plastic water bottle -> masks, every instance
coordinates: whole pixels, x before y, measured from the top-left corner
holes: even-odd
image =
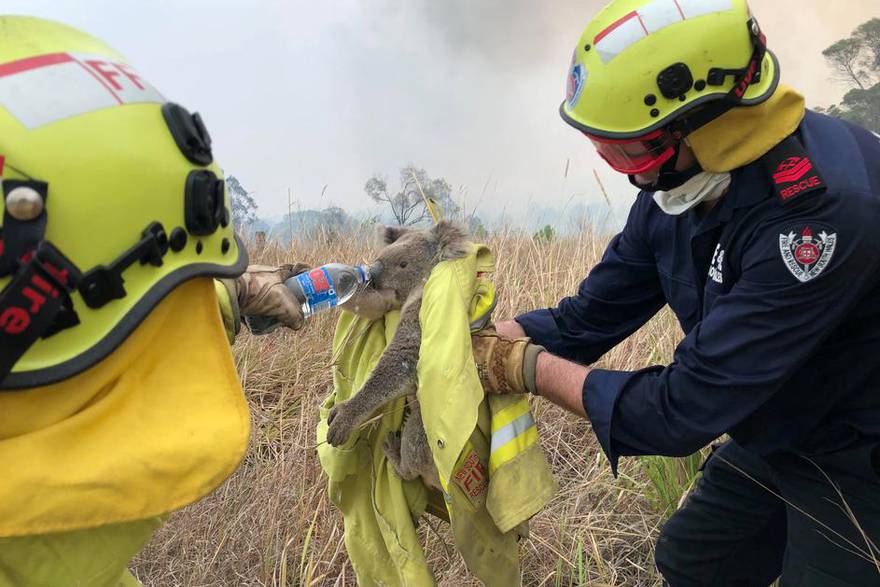
[[[347,301],[355,294],[359,287],[369,282],[371,278],[370,267],[363,265],[352,266],[336,263],[330,263],[290,278],[283,284],[294,296],[300,302],[303,314],[307,318],[316,314],[333,308]],[[273,318],[264,316],[247,316],[244,321],[254,335],[268,334],[282,324]]]

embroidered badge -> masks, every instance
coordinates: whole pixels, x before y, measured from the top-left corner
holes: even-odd
[[[468,497],[472,501],[481,496],[488,489],[488,477],[486,469],[475,451],[472,448],[454,474],[454,479],[456,483]]]
[[[779,241],[780,252],[783,260],[790,272],[800,281],[805,283],[817,277],[829,265],[835,250],[837,237],[836,233],[829,234],[825,231],[820,232],[818,236],[814,236],[810,226],[804,226],[799,235],[793,231],[786,234],[780,234]]]
[[[817,168],[802,144],[795,136],[790,136],[766,154],[762,159],[769,173],[776,193],[781,203],[786,204],[807,194],[825,191],[826,185]]]

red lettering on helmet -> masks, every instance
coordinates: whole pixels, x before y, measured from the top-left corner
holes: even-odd
[[[31,278],[29,284],[22,289],[21,294],[30,304],[29,308],[24,308],[17,306],[6,307],[0,315],[0,329],[7,334],[17,335],[25,331],[30,326],[32,317],[37,315],[41,311],[47,300],[46,294],[56,299],[59,294],[58,290],[48,281],[35,273]]]
[[[754,59],[750,63],[747,72],[736,88],[735,93],[738,98],[742,98],[746,92],[754,77],[757,72],[759,65],[758,60]]]
[[[19,334],[25,331],[30,324],[30,317],[26,310],[15,306],[6,308],[0,316],[0,327],[5,333],[15,335]]]
[[[36,315],[46,302],[46,297],[30,287],[27,287],[22,290],[22,295],[32,302],[29,311],[31,314]]]
[[[99,60],[87,60],[84,62],[102,77],[116,90],[123,91],[123,86],[118,83],[115,78],[120,76],[120,72],[109,68],[109,63]]]
[[[127,66],[121,63],[113,63],[112,65],[120,72],[124,75],[140,90],[144,90],[145,86],[141,82],[141,78],[136,74]]]
[[[60,269],[56,267],[50,263],[44,261],[43,266],[45,270],[57,281],[62,284],[67,285],[69,282],[69,269]],[[56,293],[53,297],[57,297],[57,290]]]

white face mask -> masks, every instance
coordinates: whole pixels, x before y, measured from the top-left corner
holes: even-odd
[[[653,198],[664,213],[671,215],[680,215],[702,202],[715,200],[721,197],[731,184],[731,173],[719,173],[701,172],[693,177],[681,186],[667,192],[658,191],[654,193]]]

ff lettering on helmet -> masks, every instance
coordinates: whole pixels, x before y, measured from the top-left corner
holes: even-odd
[[[70,52],[61,52],[25,58],[0,65],[0,105],[17,118],[24,126],[31,129],[78,115],[124,104],[141,103],[163,103],[166,99],[129,65],[105,56]]]

